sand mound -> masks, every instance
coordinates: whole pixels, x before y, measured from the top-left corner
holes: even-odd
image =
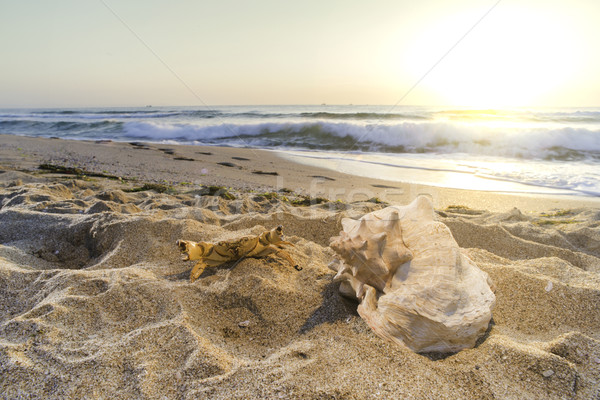
[[[477,347],[451,355],[421,354],[381,341],[356,313],[356,305],[340,298],[327,265],[333,257],[328,240],[339,232],[341,217],[357,217],[380,206],[368,202],[344,206],[330,204],[296,207],[278,199],[242,193],[233,201],[191,190],[182,194],[128,191],[122,183],[109,181],[49,180],[22,173],[4,173],[0,175],[0,377],[2,398],[224,398],[440,398],[565,398],[588,399],[600,395],[600,215],[589,210],[571,211],[572,223],[547,224],[537,221],[559,217],[527,217],[516,211],[503,215],[484,212],[442,212],[441,218],[451,229],[461,247],[495,281],[497,301],[492,328]],[[277,256],[242,261],[206,269],[198,281],[190,285],[188,276],[192,263],[182,261],[174,242],[178,239],[216,241],[257,233],[281,224],[294,246],[289,252],[304,269],[298,273]]]

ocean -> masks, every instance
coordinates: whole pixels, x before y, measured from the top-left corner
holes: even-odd
[[[293,160],[363,176],[429,185],[501,192],[537,193],[565,195],[600,196],[600,108],[553,108],[498,110],[484,110],[444,107],[329,105],[308,106],[259,106],[92,108],[46,109],[0,109],[0,134],[7,134],[83,140],[143,141],[160,143],[250,147],[274,150]]]

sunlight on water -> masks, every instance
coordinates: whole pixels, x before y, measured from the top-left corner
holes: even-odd
[[[317,166],[348,174],[378,179],[451,188],[512,193],[547,194],[585,194],[600,195],[592,192],[595,188],[583,187],[563,188],[559,184],[555,186],[533,181],[529,183],[519,178],[524,169],[519,164],[499,161],[464,160],[456,159],[452,160],[424,155],[416,156],[405,155],[399,156],[392,156],[377,154],[368,154],[352,155],[340,153],[330,153],[287,151],[278,151],[282,157],[303,164]],[[541,174],[544,170],[541,165],[539,171]],[[566,182],[560,182],[563,186]]]

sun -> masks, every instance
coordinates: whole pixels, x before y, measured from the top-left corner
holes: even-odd
[[[482,108],[494,108],[528,106],[537,105],[543,102],[545,96],[567,85],[581,63],[579,42],[575,36],[575,31],[566,18],[551,14],[547,11],[534,10],[521,7],[503,7],[501,2],[459,42],[460,38],[475,24],[482,14],[481,10],[459,13],[441,18],[438,22],[424,26],[422,32],[416,36],[409,47],[408,56],[403,59],[408,60],[409,70],[415,79],[419,79],[435,65],[417,87],[444,104]]]

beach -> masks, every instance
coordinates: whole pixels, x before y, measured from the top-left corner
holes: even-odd
[[[600,204],[599,197],[516,193],[453,189],[358,176],[294,162],[276,150],[101,140],[73,140],[0,135],[0,390],[2,398],[260,399],[265,398],[316,399],[491,399],[592,399],[600,397]],[[341,298],[328,265],[336,257],[328,242],[341,231],[341,218],[356,218],[390,204],[403,205],[424,194],[431,198],[438,219],[449,227],[461,250],[494,281],[496,300],[491,326],[475,347],[452,354],[420,354],[378,338],[356,312],[357,303]],[[195,283],[188,281],[193,262],[183,261],[175,243],[178,239],[214,242],[258,234],[282,224],[291,257],[303,268],[298,272],[279,257],[249,258],[206,269]]]

